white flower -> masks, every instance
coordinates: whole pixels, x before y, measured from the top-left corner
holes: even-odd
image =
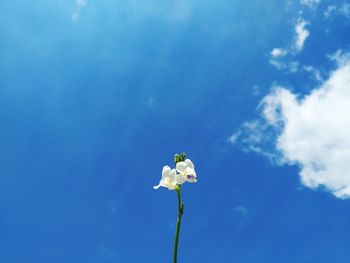
[[[190,159],[186,159],[186,160],[182,162],[178,162],[176,165],[176,169],[179,174],[178,177],[179,179],[176,181],[183,181],[182,183],[186,181],[190,182],[191,183],[197,182],[197,178],[196,173],[194,169],[194,166],[191,160]]]
[[[177,187],[176,174],[176,170],[174,169],[172,169],[168,166],[164,166],[162,172],[162,177],[158,185],[153,187],[154,189],[158,189],[160,186],[168,188],[170,190],[175,190]]]

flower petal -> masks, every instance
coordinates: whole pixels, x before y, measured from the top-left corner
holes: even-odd
[[[159,182],[160,183],[152,188],[157,189],[161,187],[166,187],[165,182],[166,181],[162,178]]]
[[[185,162],[189,168],[193,169],[194,171],[194,166],[191,160],[190,159],[186,159]]]
[[[176,165],[176,169],[179,173],[184,174],[185,170],[189,167],[188,166],[186,162],[178,162]]]
[[[167,179],[166,177],[163,183],[165,188],[166,187],[170,190],[175,190],[175,189],[177,185],[175,181],[171,181],[171,180],[168,176]]]
[[[161,187],[163,185],[159,184],[155,186],[153,186],[153,189],[157,189]]]
[[[170,172],[168,177],[169,177],[172,182],[176,182],[175,177],[176,179],[176,170],[174,169],[173,168]]]
[[[191,183],[197,182],[196,174],[194,173],[188,173],[186,177],[186,180]]]
[[[182,184],[187,181],[186,180],[186,179],[184,175],[182,174],[177,174],[176,179],[177,184]]]
[[[171,168],[170,167],[166,165],[166,166],[163,167],[162,172],[162,179],[167,178],[165,177],[169,177],[171,170]]]

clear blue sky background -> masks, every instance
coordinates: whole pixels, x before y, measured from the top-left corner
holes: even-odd
[[[340,14],[326,20],[323,13],[330,4],[340,5],[345,1],[321,1],[317,8],[311,8],[296,1],[240,1],[224,0],[208,1],[190,0],[166,1],[162,0],[140,1],[133,0],[33,1],[18,0],[0,2],[0,263],[64,263],[171,262],[177,208],[176,194],[165,189],[153,190],[152,186],[158,183],[163,165],[171,165],[174,153],[185,151],[195,164],[199,183],[183,185],[185,208],[179,248],[179,263],[233,262],[238,263],[348,263],[350,259],[350,202],[339,199],[327,192],[305,188],[300,183],[297,166],[276,166],[263,156],[245,152],[227,140],[246,121],[257,117],[257,105],[275,83],[282,84],[302,94],[317,86],[310,73],[279,70],[268,62],[273,47],[289,47],[295,36],[294,25],[299,16],[308,21],[310,34],[302,51],[292,56],[302,65],[316,66],[326,72],[334,66],[326,56],[340,49],[347,49],[350,43],[350,18]]]

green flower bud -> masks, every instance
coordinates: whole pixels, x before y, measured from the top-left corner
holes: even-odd
[[[181,157],[177,154],[175,154],[174,159],[174,163],[176,164],[181,161]]]

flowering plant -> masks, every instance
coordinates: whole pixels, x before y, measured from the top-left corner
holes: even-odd
[[[162,172],[162,176],[160,180],[159,184],[153,187],[155,189],[162,187],[168,188],[168,190],[174,190],[177,192],[178,202],[178,214],[176,230],[175,234],[173,262],[176,263],[177,261],[177,257],[178,243],[181,223],[181,219],[183,214],[184,208],[184,204],[181,199],[181,186],[186,182],[193,183],[197,182],[197,176],[192,162],[190,159],[186,159],[186,154],[182,153],[181,155],[175,154],[174,158],[175,168],[177,169],[172,169],[167,165],[163,167]]]

